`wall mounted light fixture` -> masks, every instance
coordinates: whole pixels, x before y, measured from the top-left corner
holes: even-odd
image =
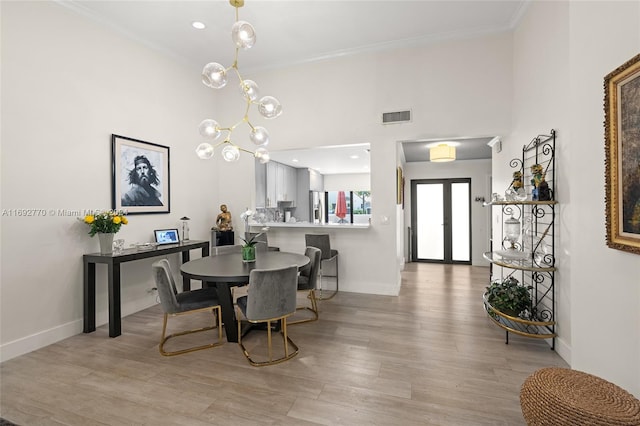
[[[233,63],[229,68],[214,62],[206,64],[202,73],[202,80],[205,85],[214,89],[220,89],[226,86],[228,79],[227,73],[231,70],[235,71],[240,83],[240,91],[246,102],[246,109],[241,120],[229,127],[221,127],[214,119],[204,119],[199,126],[199,132],[203,137],[212,141],[218,140],[222,133],[226,132],[224,139],[214,145],[208,142],[201,143],[196,149],[197,156],[202,159],[209,159],[214,156],[216,148],[223,145],[222,152],[223,159],[230,162],[239,160],[240,151],[252,154],[263,163],[269,162],[269,152],[265,147],[269,142],[269,132],[263,127],[253,125],[248,117],[252,105],[256,105],[260,114],[265,118],[270,119],[278,117],[282,112],[282,108],[278,100],[270,95],[259,98],[259,87],[254,81],[243,79],[238,68],[238,54],[240,49],[247,50],[255,44],[256,34],[252,25],[248,22],[239,20],[238,11],[244,4],[244,0],[229,0],[230,4],[236,9],[236,20],[232,27],[231,34],[235,47],[235,58]],[[233,132],[241,123],[246,123],[250,128],[249,138],[258,148],[254,151],[242,148],[233,142],[231,138]]]

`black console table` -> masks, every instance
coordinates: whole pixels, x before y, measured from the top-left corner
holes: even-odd
[[[96,253],[83,255],[84,271],[84,293],[83,297],[84,307],[84,322],[83,333],[89,333],[95,331],[96,327],[95,309],[96,301],[96,263],[106,264],[108,269],[109,326],[109,337],[118,337],[121,333],[121,284],[120,267],[121,263],[148,258],[163,256],[174,253],[182,253],[182,264],[190,261],[190,250],[201,248],[203,257],[209,256],[209,241],[191,240],[176,244],[166,245],[147,250],[127,249],[117,254],[104,254]],[[183,277],[183,290],[190,290],[190,278]]]

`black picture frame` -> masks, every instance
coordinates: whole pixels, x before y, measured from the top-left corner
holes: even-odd
[[[112,146],[112,209],[123,211],[127,214],[147,214],[170,213],[170,152],[169,147],[119,135],[112,134],[111,138]],[[146,177],[142,183],[133,181],[138,179],[139,173],[136,173],[136,166]]]

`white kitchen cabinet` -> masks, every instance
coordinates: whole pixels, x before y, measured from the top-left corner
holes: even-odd
[[[297,169],[275,161],[271,161],[265,165],[260,164],[256,162],[256,207],[276,208],[278,201],[290,201],[295,207],[297,187]]]
[[[256,193],[255,208],[263,208],[267,207],[267,175],[266,177],[267,169],[266,164],[262,164],[259,160],[256,159],[255,164],[255,183]]]

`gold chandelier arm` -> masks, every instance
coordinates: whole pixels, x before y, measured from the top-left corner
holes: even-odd
[[[236,49],[236,59],[234,63],[231,68],[233,68],[238,78],[241,83],[244,81],[237,67],[237,55],[238,49]]]
[[[213,148],[215,149],[226,143],[231,143],[230,141],[230,137],[228,137],[223,140],[217,143]]]
[[[251,100],[247,98],[247,107],[246,107],[244,116],[243,121],[247,122],[247,124],[249,120],[248,116],[251,104]]]
[[[242,81],[242,79],[238,70],[238,58],[239,48],[236,48],[235,51],[235,55],[233,65],[230,67],[233,68],[236,72],[236,73],[241,81]]]
[[[255,153],[254,152],[243,148],[239,146],[234,144],[234,146],[236,146],[240,152],[241,151],[242,151],[250,154],[255,156]]]

